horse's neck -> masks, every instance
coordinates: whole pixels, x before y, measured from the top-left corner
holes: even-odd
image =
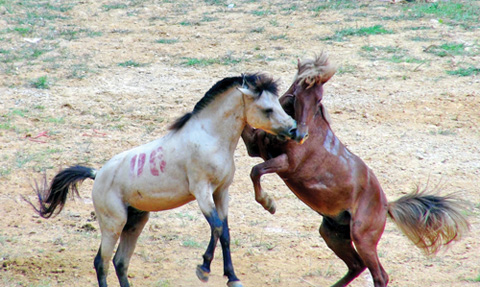
[[[331,120],[330,115],[327,110],[324,106],[323,104],[320,104],[319,110],[318,112],[323,119],[327,124],[330,127]]]
[[[323,137],[328,138],[326,134],[330,134],[335,137],[330,125],[330,117],[326,109],[323,105],[324,104],[320,104],[319,108],[312,122],[311,123],[311,127],[310,127],[312,131],[315,130],[320,132],[321,133],[318,133],[323,135]]]
[[[201,111],[198,118],[202,130],[218,139],[219,143],[223,146],[228,146],[229,152],[233,153],[237,145],[243,129],[246,123],[243,98],[241,93],[236,88],[232,88],[223,95],[222,95],[216,99]]]

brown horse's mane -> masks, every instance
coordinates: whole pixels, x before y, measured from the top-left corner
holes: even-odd
[[[316,84],[322,84],[329,80],[336,72],[336,66],[329,61],[328,54],[322,51],[319,55],[317,55],[312,59],[305,59],[301,61],[298,61],[298,70],[293,82],[296,82],[300,85],[307,84],[307,89],[312,87]],[[331,119],[329,114],[326,108],[322,104],[320,110],[320,111],[324,120],[330,125],[331,123]]]
[[[320,84],[324,83],[330,79],[334,75],[336,71],[336,66],[329,61],[328,54],[322,52],[313,59],[305,59],[298,62],[298,71],[295,77],[294,81],[298,81],[298,84],[302,85],[304,83],[308,85],[308,88],[312,87],[315,84]]]
[[[233,86],[241,86],[244,84],[248,84],[251,89],[259,95],[261,95],[263,91],[267,91],[275,95],[278,95],[278,82],[269,76],[261,73],[257,73],[253,74],[247,74],[237,77],[230,77],[222,79],[209,89],[201,100],[197,102],[192,112],[190,112],[177,119],[169,128],[170,130],[177,131],[181,129],[192,116],[198,113],[216,99],[218,95],[222,94]]]

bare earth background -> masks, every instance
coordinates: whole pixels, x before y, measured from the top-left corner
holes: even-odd
[[[380,258],[390,277],[390,286],[480,286],[480,180],[480,80],[479,1],[395,4],[378,1],[255,1],[67,0],[0,0],[0,286],[97,286],[93,262],[100,240],[90,195],[92,181],[86,181],[81,188],[81,198],[68,202],[62,214],[50,220],[40,219],[20,196],[35,200],[31,185],[46,172],[49,181],[59,169],[78,163],[98,168],[115,154],[164,135],[170,123],[191,109],[209,88],[220,79],[246,72],[266,72],[280,79],[282,92],[290,84],[295,72],[297,58],[311,57],[324,49],[340,69],[325,88],[324,102],[330,113],[336,135],[374,170],[391,201],[419,186],[442,184],[444,193],[457,192],[470,204],[466,213],[471,223],[471,231],[466,237],[435,257],[427,258],[407,240],[390,221],[379,245]],[[344,264],[327,247],[317,232],[322,218],[297,199],[276,175],[265,176],[263,186],[278,202],[277,212],[273,217],[255,202],[249,175],[251,167],[261,161],[248,157],[244,145],[240,143],[235,154],[237,170],[230,192],[230,221],[233,259],[237,274],[246,286],[330,286],[346,272]],[[175,210],[154,213],[141,236],[130,266],[129,275],[132,286],[225,286],[220,246],[213,263],[210,281],[205,284],[196,279],[195,271],[209,239],[209,226],[193,202]],[[371,286],[369,272],[365,272],[350,286]],[[109,280],[111,287],[118,284],[111,265]]]

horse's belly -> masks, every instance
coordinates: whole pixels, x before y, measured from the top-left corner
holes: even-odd
[[[181,180],[173,180],[167,177],[160,180],[154,177],[142,178],[142,180],[132,180],[121,188],[123,191],[123,200],[128,204],[140,210],[149,211],[158,211],[176,208],[189,202],[196,198],[189,192],[187,183]]]
[[[195,200],[194,196],[190,194],[185,194],[180,196],[177,194],[172,194],[164,193],[156,196],[148,195],[144,193],[140,192],[136,192],[136,194],[132,194],[128,200],[129,204],[137,209],[144,211],[159,211],[171,209],[181,206],[191,201]]]
[[[315,182],[315,184],[305,184],[305,182],[298,182],[294,183],[287,181],[285,181],[287,185],[290,189],[298,198],[315,211],[325,215],[329,215],[333,216],[345,210],[349,210],[352,203],[352,198],[350,188],[340,189],[330,187],[320,182]]]

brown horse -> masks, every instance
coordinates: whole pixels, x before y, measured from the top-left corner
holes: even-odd
[[[384,230],[387,216],[391,218],[409,239],[427,254],[434,254],[444,245],[461,238],[462,234],[469,229],[469,225],[461,210],[461,205],[452,195],[447,196],[417,191],[404,196],[393,202],[388,202],[386,196],[373,172],[362,160],[347,149],[334,134],[330,126],[326,112],[322,104],[323,86],[335,73],[335,68],[330,64],[326,55],[322,54],[313,60],[308,60],[298,63],[298,72],[294,82],[280,100],[287,113],[297,120],[297,133],[310,137],[301,145],[291,140],[282,140],[250,127],[245,128],[242,135],[250,156],[261,157],[266,161],[253,167],[251,173],[256,199],[267,210],[273,214],[275,210],[275,203],[261,188],[260,179],[263,174],[277,173],[296,196],[323,217],[319,231],[328,246],[348,267],[348,273],[333,286],[346,286],[367,268],[370,270],[375,286],[387,286],[388,276],[380,262],[377,253],[377,245]]]

